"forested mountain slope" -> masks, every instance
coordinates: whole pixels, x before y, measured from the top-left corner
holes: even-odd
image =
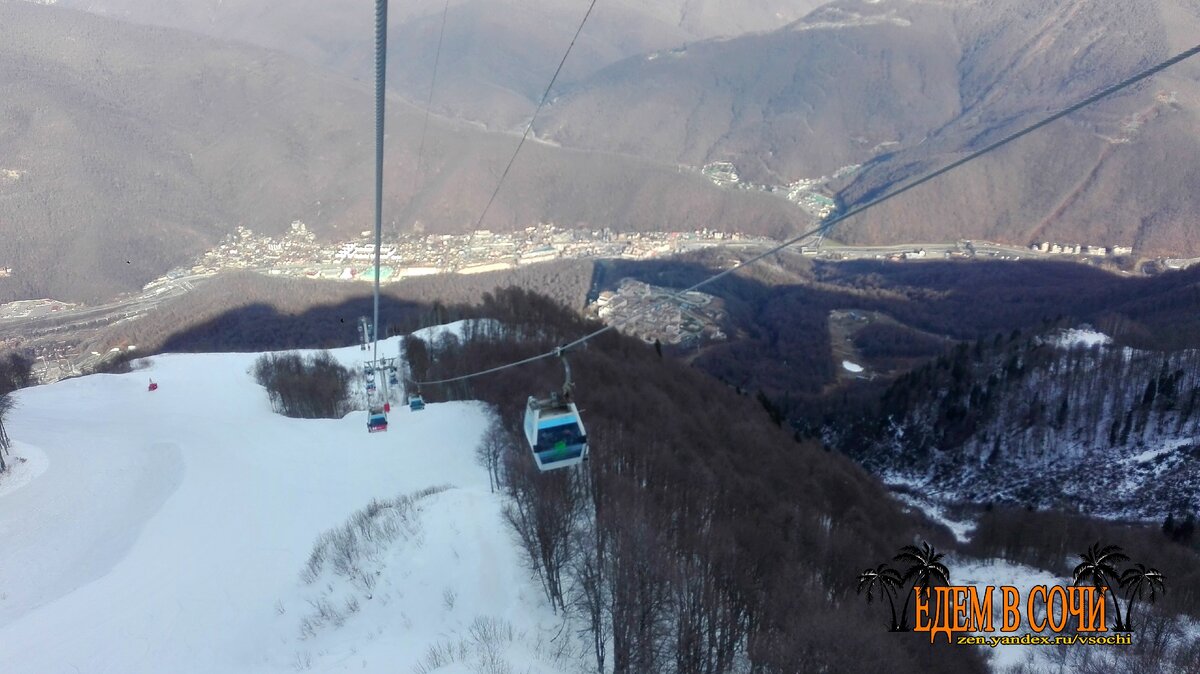
[[[1154,352],[1116,346],[1104,334],[1085,329],[1060,331],[1044,337],[984,340],[961,345],[950,354],[895,381],[883,395],[877,415],[850,427],[827,427],[825,438],[889,480],[910,483],[937,497],[980,503],[997,502],[1084,512],[1093,515],[1161,520],[1168,516],[1200,512],[1200,351]]]

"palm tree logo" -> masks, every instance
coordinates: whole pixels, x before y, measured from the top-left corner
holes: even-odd
[[[873,569],[869,568],[858,575],[858,594],[865,592],[868,603],[872,603],[875,591],[888,598],[892,618],[890,631],[897,632],[911,631],[908,621],[909,603],[916,592],[923,592],[925,597],[929,597],[931,586],[937,583],[949,586],[950,572],[942,562],[944,555],[924,541],[921,547],[911,545],[903,546],[892,560],[911,562],[903,574],[884,563]],[[905,601],[899,615],[895,611],[895,597],[911,582],[910,590],[905,595]]]
[[[944,557],[943,553],[938,552],[925,541],[920,549],[912,545],[904,546],[894,558],[894,561],[908,561],[913,562],[903,575],[903,582],[913,581],[913,592],[908,593],[902,613],[902,621],[907,626],[908,604],[909,600],[918,591],[922,591],[927,600],[929,596],[931,585],[936,581],[940,581],[944,585],[949,585],[950,571],[941,561]]]
[[[1126,596],[1127,602],[1125,618],[1125,625],[1128,631],[1133,630],[1132,611],[1135,601],[1144,597],[1153,605],[1158,595],[1165,594],[1165,575],[1156,569],[1147,567],[1139,562],[1134,567],[1128,569],[1121,575],[1119,583],[1121,587],[1126,589]]]
[[[1165,575],[1156,569],[1137,563],[1123,572],[1118,571],[1116,564],[1130,560],[1119,545],[1101,546],[1098,541],[1080,555],[1081,563],[1073,570],[1073,581],[1076,586],[1089,581],[1096,587],[1111,596],[1114,609],[1115,632],[1132,632],[1133,626],[1131,620],[1132,610],[1137,601],[1143,599],[1153,604],[1159,595],[1165,594]],[[1125,612],[1123,616],[1117,592],[1113,585],[1125,589],[1126,603]]]
[[[1103,593],[1107,593],[1112,599],[1115,616],[1115,629],[1122,632],[1127,631],[1123,620],[1117,595],[1113,588],[1113,581],[1119,582],[1120,573],[1114,564],[1128,560],[1128,556],[1124,554],[1120,546],[1112,545],[1101,546],[1098,541],[1080,555],[1081,561],[1072,572],[1073,584],[1077,586],[1089,582]]]
[[[902,577],[899,572],[884,563],[874,569],[868,568],[859,574],[857,591],[859,595],[866,589],[866,599],[869,605],[873,600],[873,594],[876,590],[888,599],[891,613],[890,632],[904,631],[898,623],[894,600],[896,594],[903,585]]]

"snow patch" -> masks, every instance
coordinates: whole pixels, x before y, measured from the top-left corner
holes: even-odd
[[[9,451],[4,457],[8,470],[0,475],[0,497],[14,492],[44,473],[49,464],[49,460],[44,452],[38,448],[21,442],[14,441]]]
[[[542,648],[543,635],[556,633],[562,624],[543,604],[541,595],[532,587],[518,550],[494,534],[505,531],[501,502],[488,489],[441,488],[396,499],[397,511],[379,517],[381,526],[391,522],[396,526],[394,539],[357,540],[361,556],[354,561],[360,566],[349,576],[336,570],[336,559],[314,575],[306,565],[297,592],[277,605],[276,611],[289,619],[281,621],[272,660],[281,666],[301,660],[319,671],[338,669],[341,662],[389,663],[391,671],[456,671],[505,671],[552,672],[567,668]],[[358,529],[363,518],[356,514],[345,527]]]
[[[853,373],[860,373],[864,371],[863,367],[857,364],[847,360],[842,360],[842,367],[847,371]]]
[[[951,584],[956,585],[974,585],[981,593],[988,587],[1013,586],[1019,588],[1024,598],[1030,587],[1037,585],[1064,585],[1069,581],[1048,571],[999,559],[982,560],[949,554],[946,563],[951,572]],[[1031,657],[1050,654],[1053,649],[1036,646],[1007,645],[999,647],[983,649],[989,658],[992,671],[1001,672],[1025,662]],[[1001,625],[1002,604],[996,595],[993,606],[994,625]],[[1024,624],[1022,629],[1012,634],[1018,636],[1032,631]]]
[[[462,340],[469,327],[475,333],[495,331],[502,323],[493,319],[466,319],[447,324],[424,328],[413,332],[412,336],[429,343],[433,343],[444,335],[448,334]]]
[[[891,12],[885,14],[865,15],[855,12],[843,10],[839,8],[828,8],[813,13],[803,20],[792,25],[791,29],[795,31],[843,29],[884,24],[890,24],[901,27],[911,27],[912,22]]]
[[[969,543],[971,533],[976,529],[976,522],[969,520],[957,520],[948,516],[944,507],[928,499],[921,498],[907,493],[899,492],[893,492],[893,496],[906,505],[922,512],[930,519],[947,527],[953,534],[959,543]]]
[[[1131,458],[1131,461],[1138,463],[1145,463],[1151,461],[1176,450],[1182,447],[1190,447],[1198,441],[1194,438],[1188,437],[1183,438],[1176,438],[1165,441],[1161,447],[1147,450]]]
[[[1088,348],[1099,345],[1107,345],[1112,343],[1112,338],[1100,332],[1089,329],[1068,329],[1061,332],[1054,341],[1055,345],[1061,348],[1088,347]]]

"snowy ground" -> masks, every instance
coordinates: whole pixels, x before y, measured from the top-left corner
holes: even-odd
[[[448,324],[429,327],[414,331],[411,335],[429,343],[435,342],[445,334],[450,334],[457,338],[462,339],[466,333],[469,323],[475,332],[498,331],[502,326],[501,322],[491,319],[469,319],[452,322]],[[396,350],[392,348],[389,352]]]
[[[1071,348],[1079,346],[1090,347],[1098,345],[1106,345],[1112,343],[1112,338],[1107,335],[1094,330],[1083,328],[1062,330],[1055,341],[1056,345],[1062,348]]]
[[[1068,584],[1070,580],[1056,576],[1052,572],[996,558],[984,560],[952,553],[944,560],[951,572],[951,585],[974,585],[982,592],[988,587],[1015,586],[1024,594],[1035,585],[1050,586]],[[1049,667],[1048,657],[1053,647],[1044,647],[1020,645],[1001,645],[997,646],[968,646],[983,649],[991,670],[1000,674],[1020,665],[1027,664],[1037,667]],[[895,498],[910,508],[922,512],[932,520],[948,527],[959,543],[967,543],[976,526],[975,520],[951,518],[944,506],[933,501],[896,489],[891,493]],[[914,481],[894,480],[889,483],[893,488],[912,488],[920,486]],[[1001,624],[999,595],[994,595],[993,611],[997,625]],[[1034,632],[1026,625],[1013,634],[1017,636]],[[987,637],[998,636],[996,632],[982,634]]]
[[[8,469],[0,477],[0,496],[13,492],[31,481],[45,471],[48,461],[44,452],[37,448],[21,442],[13,441],[4,458]]]
[[[975,585],[981,593],[989,586],[999,587],[1007,585],[1017,587],[1025,597],[1030,588],[1036,585],[1048,586],[1069,584],[1069,580],[1057,576],[1051,572],[998,559],[981,561],[976,558],[950,556],[945,562],[951,571],[951,580],[953,585]],[[1047,656],[1054,647],[1046,646],[1001,645],[993,647],[987,646],[970,646],[985,650],[992,672],[1001,672],[1026,662],[1039,666],[1045,664],[1040,656]],[[998,593],[994,598],[993,612],[996,626],[1001,624],[1000,601]],[[1012,635],[1035,634],[1026,623]],[[984,636],[997,636],[997,633],[984,633]]]
[[[8,426],[18,454],[30,459],[0,483],[0,666],[6,674],[74,672],[176,672],[364,671],[465,673],[485,660],[510,662],[516,671],[555,672],[574,669],[549,655],[554,635],[565,632],[526,570],[501,518],[502,500],[489,492],[486,472],[474,462],[473,453],[489,419],[485,406],[473,403],[430,404],[423,412],[393,411],[388,432],[368,435],[363,411],[339,420],[290,420],[272,413],[264,391],[246,374],[256,354],[155,356],[146,370],[124,375],[96,375],[20,391]],[[403,535],[371,556],[368,567],[376,574],[368,593],[332,575],[307,585],[299,578],[318,535],[341,525],[373,498],[384,500],[436,485],[452,488],[418,500]],[[341,600],[339,620],[305,635],[300,626],[322,596]],[[363,357],[357,346],[334,353],[348,365]],[[150,375],[161,385],[156,393],[145,390]],[[396,353],[399,340],[391,340],[385,352]]]
[[[976,529],[976,521],[968,519],[954,519],[947,514],[946,507],[931,500],[901,491],[893,491],[891,495],[912,510],[924,513],[928,518],[947,527],[959,543],[969,543],[971,533]]]

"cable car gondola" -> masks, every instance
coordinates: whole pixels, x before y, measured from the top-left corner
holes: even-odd
[[[587,459],[588,449],[587,435],[576,405],[571,399],[572,384],[569,365],[560,351],[559,356],[563,358],[566,379],[562,393],[553,393],[543,400],[530,395],[527,402],[524,426],[526,437],[538,469],[543,472],[577,465]]]
[[[382,432],[386,431],[388,426],[387,416],[383,407],[372,406],[369,410],[368,415],[367,427],[369,433]]]

